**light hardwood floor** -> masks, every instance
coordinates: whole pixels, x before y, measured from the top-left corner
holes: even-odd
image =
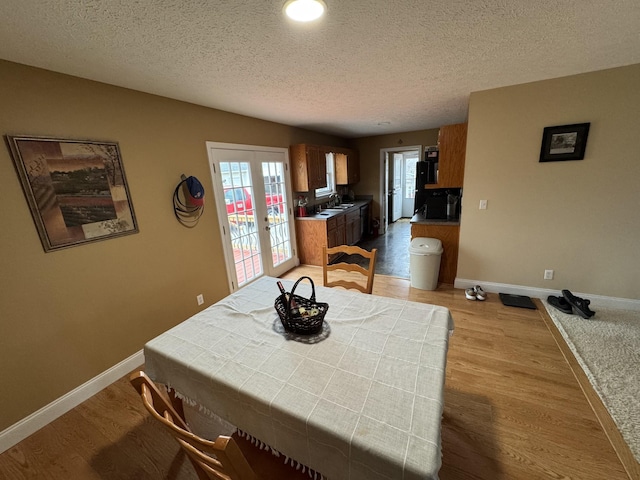
[[[373,293],[446,306],[451,310],[455,324],[448,357],[444,411],[442,429],[443,463],[440,480],[484,479],[533,480],[537,479],[618,480],[639,479],[637,465],[606,422],[606,410],[598,412],[612,438],[611,442],[593,410],[603,409],[587,382],[583,393],[579,376],[574,374],[562,350],[562,341],[540,303],[536,311],[504,307],[495,293],[484,302],[466,301],[463,291],[442,284],[435,292],[411,289],[408,280],[376,275]],[[195,474],[176,444],[150,420],[132,386],[123,378],[0,456],[0,479],[156,479],[179,480],[196,479]],[[322,284],[322,268],[302,266],[283,276],[292,279],[308,274],[318,285]],[[611,443],[616,445],[629,470],[627,474]]]

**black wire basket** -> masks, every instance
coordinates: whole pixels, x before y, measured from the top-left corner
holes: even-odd
[[[329,307],[328,303],[316,302],[315,287],[313,280],[307,276],[303,276],[295,282],[290,293],[286,292],[277,297],[275,301],[275,308],[285,329],[290,332],[306,335],[317,334],[322,330],[324,318]],[[311,297],[308,299],[294,293],[299,283],[306,278],[311,283],[312,291]]]

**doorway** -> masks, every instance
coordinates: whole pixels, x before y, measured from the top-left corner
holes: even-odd
[[[381,161],[380,166],[381,190],[380,195],[381,229],[380,234],[385,233],[389,224],[394,222],[403,217],[412,217],[414,212],[415,182],[415,167],[420,158],[421,144],[403,147],[380,149]]]
[[[214,190],[214,195],[219,221],[229,285],[232,292],[264,275],[277,277],[297,265],[298,261],[294,248],[295,238],[289,178],[288,149],[207,142],[207,146]]]

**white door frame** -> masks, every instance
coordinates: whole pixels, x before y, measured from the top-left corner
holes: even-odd
[[[388,186],[389,165],[388,158],[389,153],[393,153],[402,152],[410,150],[417,150],[419,155],[419,161],[422,160],[423,154],[423,145],[409,145],[407,146],[386,148],[380,149],[380,172],[379,176],[380,180],[380,189],[379,193],[380,197],[380,234],[385,234],[388,226],[388,195],[389,191]]]
[[[232,261],[233,257],[231,243],[225,240],[230,233],[226,209],[226,205],[223,192],[215,186],[215,181],[216,173],[214,167],[214,161],[211,155],[211,149],[238,150],[256,152],[272,152],[284,154],[285,164],[285,173],[286,177],[285,181],[287,201],[286,203],[288,207],[287,212],[290,228],[290,235],[293,260],[296,266],[299,265],[299,259],[297,255],[297,240],[295,235],[294,220],[294,214],[292,205],[293,199],[291,187],[291,183],[289,163],[289,149],[280,147],[268,147],[252,145],[226,143],[207,141],[206,146],[213,188],[214,197],[218,216],[218,220],[222,242],[229,289],[232,293],[238,289],[238,285],[233,281],[235,276],[231,273],[235,271],[235,266]],[[257,208],[255,204],[253,208]]]

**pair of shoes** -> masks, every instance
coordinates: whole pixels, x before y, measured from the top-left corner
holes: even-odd
[[[556,296],[548,296],[547,300],[549,304],[557,309],[562,312],[568,314],[573,314],[572,306],[561,296],[560,297]]]
[[[590,302],[588,299],[583,299],[574,295],[568,290],[562,290],[563,297],[566,301],[582,318],[587,319],[591,318],[595,315],[594,311],[590,310],[589,306]]]
[[[466,289],[465,291],[465,295],[467,299],[471,300],[475,300],[482,301],[486,300],[486,294],[482,288],[481,286],[477,285],[477,286],[470,288]]]

